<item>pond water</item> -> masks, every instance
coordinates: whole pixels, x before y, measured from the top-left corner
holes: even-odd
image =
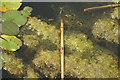
[[[31,78],[60,78],[60,51],[59,53],[60,47],[60,21],[62,18],[64,22],[65,32],[64,36],[65,40],[65,73],[65,78],[118,78],[118,71],[119,73],[118,67],[119,69],[118,63],[120,56],[118,50],[120,46],[118,39],[119,34],[118,31],[120,17],[116,16],[117,10],[120,7],[114,8],[108,8],[100,9],[84,12],[84,9],[87,8],[105,5],[111,4],[113,3],[107,2],[108,3],[102,2],[97,3],[93,2],[80,2],[76,3],[74,2],[68,3],[64,3],[58,2],[60,3],[45,2],[47,3],[39,2],[24,2],[22,6],[21,6],[19,10],[23,9],[23,7],[28,6],[32,7],[33,9],[31,16],[28,20],[27,24],[22,27],[20,32],[18,36],[23,41],[23,45],[19,50],[15,52],[15,59],[14,61],[12,66],[7,63],[6,67],[5,65],[6,71],[3,71],[3,77],[17,77],[22,78],[20,77]],[[14,62],[16,64],[20,63],[22,67],[18,68],[19,67],[14,66]],[[12,71],[15,69],[17,71]],[[15,61],[16,60],[18,60],[18,62]]]

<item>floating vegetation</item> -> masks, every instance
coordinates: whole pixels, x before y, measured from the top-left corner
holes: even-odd
[[[11,51],[15,51],[21,47],[22,45],[22,41],[15,36],[18,35],[19,31],[19,28],[27,22],[27,17],[31,14],[32,8],[27,6],[28,7],[24,7],[23,11],[22,9],[20,14],[20,11],[16,10],[20,7],[21,4],[19,0],[17,0],[14,2],[8,1],[10,0],[4,0],[6,1],[2,1],[0,7],[0,11],[2,11],[1,14],[2,12],[2,16],[0,18],[0,26],[1,24],[0,29],[0,33],[4,35],[0,35],[0,42],[1,40],[0,48],[4,49],[5,50]]]
[[[119,26],[118,22],[109,18],[101,18],[103,19],[98,19],[97,22],[96,21],[93,27],[93,31],[92,31],[94,36],[100,38],[105,39],[105,40],[119,44],[118,37],[119,36],[118,32],[119,28],[118,30]]]
[[[65,66],[66,73],[65,75],[69,77],[75,77],[79,78],[83,77],[90,78],[111,78],[118,77],[118,64],[117,66],[118,61],[116,57],[112,55],[113,53],[107,50],[101,49],[100,47],[96,47],[94,43],[90,40],[86,34],[82,33],[77,34],[75,33],[71,33],[71,35],[69,31],[67,31],[65,37],[65,47],[66,45],[65,53],[66,51]],[[50,51],[42,50],[43,47],[50,43],[46,43],[48,44],[45,44],[41,47],[38,50],[36,55],[34,59],[33,58],[33,63],[39,68],[40,72],[42,72],[45,77],[47,77],[54,78],[60,74],[60,72],[59,70],[57,74],[56,65],[58,70],[61,68],[57,65],[60,65],[59,55],[59,51]],[[99,70],[100,70],[99,72],[100,74],[95,73]],[[112,75],[111,72],[114,72]],[[39,20],[38,20],[38,21],[42,22]],[[32,25],[34,25],[33,22]],[[45,35],[41,36],[44,37],[44,36]],[[54,44],[56,44],[55,42]],[[55,69],[55,73],[54,71]],[[53,67],[50,67],[51,66]],[[71,76],[68,76],[69,75]]]
[[[92,40],[91,42],[88,38],[87,40],[87,35],[86,35],[82,33],[78,34],[70,33],[72,34],[68,33],[68,35],[66,32],[65,41],[65,45],[71,49],[71,50],[75,50],[81,52],[81,53],[86,51],[92,48],[93,48],[93,45]]]
[[[16,37],[14,36],[1,35],[2,38],[0,38],[1,43],[0,46],[2,49],[9,50],[9,51],[15,51],[18,49],[22,46],[22,41]],[[3,39],[2,38],[3,38]]]
[[[51,40],[51,41],[59,46],[58,43],[59,45],[60,37],[59,36],[60,32],[57,28],[56,30],[56,27],[52,25],[48,24],[45,22],[41,20],[36,18],[37,17],[30,17],[27,24],[25,25],[28,25],[29,29],[35,30],[37,35],[42,36],[42,39],[46,39]],[[54,36],[54,37],[53,38],[53,36]]]
[[[20,12],[15,10],[9,10],[11,11],[7,11],[7,12],[3,14],[2,19],[5,21],[11,21],[15,23],[20,26],[25,24],[27,21],[27,17],[22,16]]]
[[[120,18],[119,14],[120,16],[119,10],[120,8],[118,7],[116,8],[115,8],[111,14],[111,18],[114,19],[120,19]]]
[[[7,70],[8,72],[15,75],[20,77],[24,72],[24,65],[21,59],[18,58],[13,55],[10,55],[3,52],[2,54],[1,52],[2,56],[1,55],[3,62],[3,69]]]
[[[40,77],[31,66],[26,66],[28,67],[27,70],[27,76],[24,78],[39,78]]]
[[[88,51],[87,56],[84,55],[84,56],[80,53],[75,53],[71,55],[66,56],[65,59],[65,70],[66,74],[69,78],[73,77],[80,78],[85,78],[83,77],[88,78],[115,78],[119,77],[118,74],[119,73],[118,68],[118,62],[117,58],[116,58],[112,55],[111,54],[111,53],[105,50],[98,48],[95,50],[95,48],[92,50]],[[91,54],[90,56],[88,55]]]
[[[39,71],[47,78],[57,78],[60,73],[60,61],[59,50],[55,51],[51,51],[47,50],[49,51],[46,50],[44,51],[39,51],[33,60],[33,63],[37,66]]]
[[[17,35],[19,32],[19,26],[14,23],[10,21],[6,21],[2,23],[2,27],[0,32],[4,33],[2,34],[11,35]]]
[[[12,1],[8,0],[1,0],[0,5],[1,3],[0,7],[0,11],[6,12],[7,11],[12,10],[16,10],[23,4],[19,2],[23,0],[16,0]]]
[[[27,6],[23,8],[24,9],[19,12],[23,15],[23,16],[28,17],[30,16],[33,9],[31,7]]]

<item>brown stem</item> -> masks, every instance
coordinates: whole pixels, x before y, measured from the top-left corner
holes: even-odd
[[[120,4],[110,4],[108,5],[96,7],[93,7],[84,9],[84,12],[92,10],[100,9],[104,8],[115,7],[119,7],[120,5]]]
[[[64,24],[62,18],[61,20],[61,51],[60,49],[61,53],[61,79],[64,79]]]

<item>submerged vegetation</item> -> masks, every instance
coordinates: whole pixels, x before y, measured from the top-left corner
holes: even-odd
[[[90,13],[78,12],[78,10],[80,9],[75,9],[79,7],[80,3],[76,4],[78,3],[72,5],[68,3],[64,3],[61,15],[56,16],[61,18],[64,20],[65,28],[65,36],[64,34],[65,40],[65,77],[68,78],[119,78],[119,66],[118,64],[119,58],[114,51],[113,49],[113,51],[104,47],[104,48],[95,42],[100,41],[104,38],[106,42],[110,42],[112,44],[118,44],[119,47],[118,36],[119,36],[118,31],[119,24],[118,21],[120,19],[119,16],[116,16],[118,7],[106,11],[102,11],[99,15],[101,16],[97,17],[98,13],[94,13],[90,12]],[[20,31],[18,35],[23,43],[23,46],[17,51],[11,53],[16,53],[14,54],[8,54],[12,52],[5,51],[2,52],[3,68],[3,69],[7,71],[11,74],[17,77],[21,78],[60,78],[60,33],[59,24],[56,19],[56,23],[52,22],[48,24],[47,22],[40,19],[36,17],[33,17],[29,16],[28,19],[27,23],[20,28]],[[51,4],[52,8],[55,13],[59,13],[59,10],[61,6],[56,4]],[[84,6],[80,5],[83,6],[80,10],[82,11]],[[93,5],[93,3],[89,3],[89,5]],[[25,15],[25,11],[21,13]],[[94,18],[92,20],[91,14]],[[74,8],[73,5],[77,5]],[[86,16],[82,16],[86,14],[88,15]],[[106,12],[108,11],[109,13]]]
[[[118,36],[120,35],[118,33],[119,29],[119,25],[118,20],[113,19],[105,17],[102,18],[97,20],[94,25],[93,27],[93,31],[92,32],[94,36],[100,38],[104,39],[113,43],[119,44]]]

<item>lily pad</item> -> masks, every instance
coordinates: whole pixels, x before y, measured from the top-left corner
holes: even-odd
[[[0,9],[0,11],[7,12],[5,11],[12,10],[16,10],[20,7],[22,3],[19,2],[23,0],[1,0]]]
[[[0,47],[3,49],[11,51],[15,51],[21,47],[22,45],[22,41],[15,36],[1,35],[2,38],[0,38],[0,43],[1,41]],[[3,38],[5,39],[2,39]]]
[[[18,25],[12,22],[8,21],[4,22],[2,24],[2,31],[0,30],[1,33],[9,35],[17,35],[19,33],[19,29]]]
[[[9,10],[11,11],[6,11],[8,12],[4,13],[2,19],[5,21],[11,21],[15,23],[20,26],[25,24],[27,21],[27,17],[23,16],[19,11],[13,10]]]
[[[33,9],[31,7],[27,6],[25,7],[24,8],[24,9],[20,11],[22,15],[28,17],[30,14],[31,16],[31,13]]]

